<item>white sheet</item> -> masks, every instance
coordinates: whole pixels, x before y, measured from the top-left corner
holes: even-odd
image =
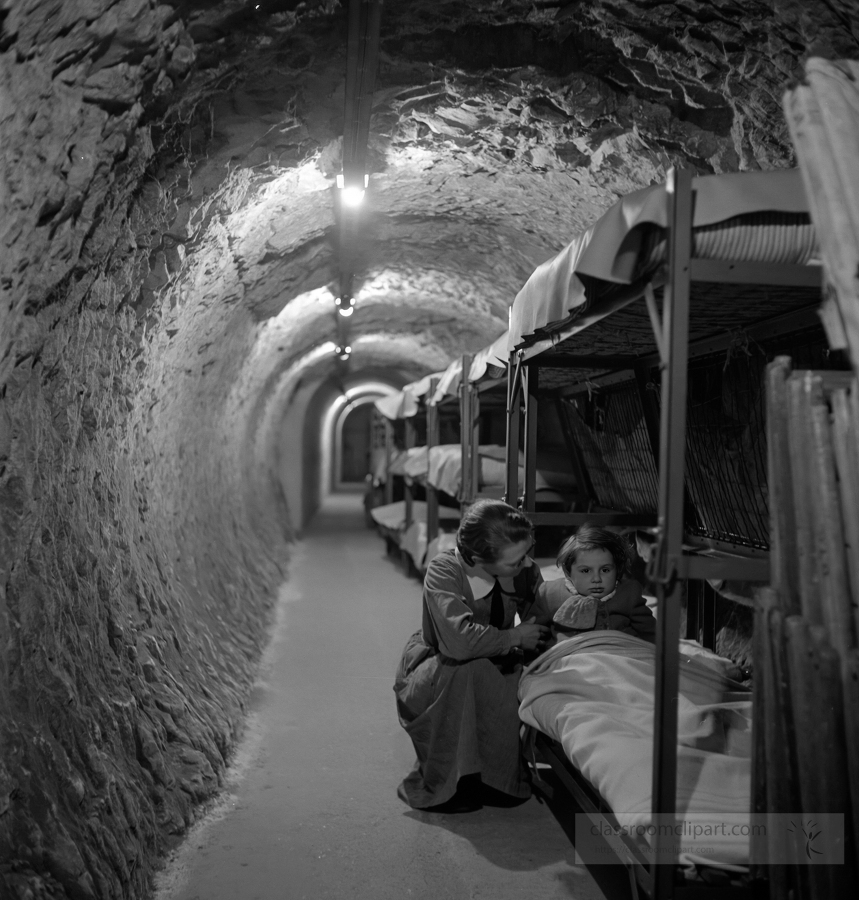
[[[650,825],[654,671],[654,646],[621,632],[601,631],[575,637],[550,649],[527,668],[520,683],[520,719],[561,742],[569,759],[610,805],[621,825],[630,827]],[[691,851],[680,854],[680,862],[742,866],[748,863],[748,836],[729,832],[748,828],[750,801],[750,736],[751,700],[724,702],[724,679],[684,655],[681,664],[681,692],[678,721],[677,820],[681,827],[708,825],[708,831],[725,822],[728,834],[684,835],[678,841]]]
[[[394,531],[402,531],[405,527],[405,501],[396,501],[396,502],[375,507],[370,510],[370,517],[381,527]],[[448,526],[458,523],[460,516],[460,510],[448,507],[438,506],[439,521]],[[413,521],[419,521],[426,522],[427,514],[427,507],[425,501],[414,500],[412,509],[413,515]]]
[[[461,484],[462,460],[460,443],[434,446],[429,454],[426,479],[430,485],[455,497],[461,497]],[[500,445],[480,445],[478,449],[480,464],[480,483],[477,491],[482,491],[487,488],[502,487],[506,485],[506,448]],[[570,465],[565,460],[552,458],[547,461],[552,470],[539,469],[536,473],[536,490],[570,487],[575,485],[575,479],[571,472],[562,470],[564,465]],[[519,484],[524,484],[524,471],[520,457]]]

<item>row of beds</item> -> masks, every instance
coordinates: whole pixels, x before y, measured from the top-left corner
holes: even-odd
[[[834,364],[820,320],[822,271],[800,173],[785,171],[701,177],[673,170],[667,182],[625,197],[531,276],[511,305],[509,330],[481,352],[455,360],[447,370],[414,383],[379,407],[389,424],[384,477],[389,489],[399,471],[406,482],[405,497],[371,510],[381,534],[420,573],[435,553],[453,545],[460,506],[483,496],[499,496],[523,509],[539,528],[574,528],[587,521],[636,534],[657,619],[656,647],[615,632],[595,633],[556,645],[525,670],[520,687],[520,714],[544,768],[548,765],[587,818],[576,820],[576,849],[587,864],[606,848],[627,868],[633,897],[767,896],[766,870],[750,858],[749,826],[762,773],[753,771],[752,676],[742,681],[734,661],[714,653],[718,600],[754,607],[754,586],[769,582],[769,525],[763,375],[767,360],[786,352],[798,367],[821,368]],[[551,416],[564,439],[565,453],[547,452],[543,425]],[[492,414],[504,418],[505,444],[480,441]],[[441,444],[439,434],[445,416],[459,418],[460,444]],[[399,421],[404,447],[393,451]]]

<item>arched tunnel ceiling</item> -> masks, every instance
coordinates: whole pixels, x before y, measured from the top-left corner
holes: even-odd
[[[852,56],[857,50],[855,3],[833,0],[739,3],[723,0],[654,3],[594,0],[414,0],[384,4],[380,60],[370,133],[370,187],[352,253],[359,309],[349,322],[351,344],[363,334],[411,336],[441,360],[485,345],[505,328],[507,307],[530,272],[621,195],[659,180],[675,163],[708,172],[791,165],[792,154],[780,108],[780,96],[809,53]],[[216,225],[224,231],[208,250],[233,254],[240,304],[259,322],[279,315],[294,299],[336,287],[342,257],[332,198],[344,117],[346,6],[334,0],[238,0],[25,2],[4,1],[2,50],[33,75],[31,82],[5,74],[6,121],[33,107],[34,90],[47,98],[23,125],[26,138],[42,141],[43,153],[34,161],[16,147],[7,152],[7,175],[22,214],[4,225],[13,336],[22,311],[42,308],[63,282],[122,250],[150,251],[126,302],[145,308],[191,252],[206,272],[205,245]],[[296,315],[294,345],[309,348],[338,337],[333,307],[319,303],[317,316]],[[129,198],[160,211],[161,233],[128,235],[110,226]],[[396,367],[404,379],[422,373],[408,351]],[[16,240],[29,225],[36,239]]]

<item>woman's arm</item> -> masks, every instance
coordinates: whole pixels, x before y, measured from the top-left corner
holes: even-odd
[[[514,629],[503,630],[487,625],[481,625],[475,622],[473,612],[466,601],[466,582],[461,570],[455,560],[436,557],[429,565],[424,582],[424,610],[429,619],[429,625],[438,643],[440,653],[457,660],[464,660],[502,655],[519,645],[519,633]]]

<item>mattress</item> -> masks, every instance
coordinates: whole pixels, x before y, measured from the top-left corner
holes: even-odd
[[[577,235],[560,253],[537,268],[517,295],[511,308],[507,352],[584,313],[601,296],[601,290],[632,283],[653,273],[666,259],[666,230],[668,222],[668,196],[665,185],[655,185],[627,195],[610,208],[594,225]],[[811,265],[819,262],[819,248],[798,168],[771,172],[739,173],[693,178],[696,199],[693,214],[692,254],[695,258]]]
[[[461,483],[462,465],[461,444],[434,446],[430,454],[426,479],[430,485],[454,497],[461,497]],[[506,483],[506,448],[500,445],[479,445],[480,473],[479,492],[490,494],[492,488],[503,488]],[[536,476],[536,490],[561,489],[575,487],[575,480],[567,460],[556,455],[551,458],[538,456],[538,468]],[[519,484],[524,484],[524,472],[520,455]]]
[[[561,743],[568,759],[608,803],[621,826],[645,833],[651,822],[651,791],[653,738],[654,646],[640,639],[614,631],[598,631],[572,638],[551,648],[525,670],[520,683],[520,719]],[[742,867],[748,863],[748,834],[751,781],[751,696],[730,694],[727,689],[733,684],[716,670],[681,653],[677,770],[677,822],[682,831],[680,863]]]
[[[391,532],[403,532],[405,528],[406,512],[406,501],[395,501],[397,502],[376,507],[370,510],[370,516],[377,525]],[[460,510],[448,507],[438,506],[439,522],[447,524],[459,522],[460,517]],[[427,514],[427,505],[425,501],[414,500],[412,504],[413,522],[426,522]]]

